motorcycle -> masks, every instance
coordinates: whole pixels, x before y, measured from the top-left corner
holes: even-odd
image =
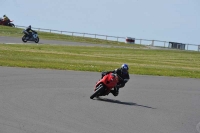
[[[24,42],[31,41],[35,41],[33,42],[38,43],[39,42],[39,38],[37,32],[31,32],[31,37],[29,37],[29,33],[25,30],[23,31],[24,35],[22,38],[22,41]]]
[[[109,94],[112,89],[116,86],[118,82],[120,77],[116,74],[112,73],[110,73],[106,75],[96,83],[95,87],[94,92],[90,97],[90,99],[93,99],[95,97],[104,96]]]
[[[4,21],[1,17],[0,19],[0,25],[8,26],[13,27],[14,27],[16,26],[12,23],[10,23],[14,21],[12,20],[7,21],[9,22]]]

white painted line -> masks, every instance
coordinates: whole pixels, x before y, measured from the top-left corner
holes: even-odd
[[[20,44],[18,43],[4,43],[7,44]]]
[[[21,43],[1,43],[4,44],[25,44],[23,42]]]
[[[2,43],[5,44],[35,44],[33,43],[25,43],[21,42],[23,43]]]

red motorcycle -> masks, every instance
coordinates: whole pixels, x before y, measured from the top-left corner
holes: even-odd
[[[113,87],[114,88],[117,84],[118,82],[120,77],[116,74],[112,73],[110,73],[106,75],[96,83],[95,87],[94,92],[90,97],[90,99],[93,99],[95,97],[104,96],[109,94]]]
[[[0,19],[0,25],[8,26],[12,27],[16,27],[15,26],[13,23],[10,23],[14,21],[12,20],[10,20],[7,22],[2,19]]]

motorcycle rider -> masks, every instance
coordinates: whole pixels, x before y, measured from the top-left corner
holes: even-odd
[[[3,21],[5,22],[5,26],[6,24],[7,26],[10,21],[10,19],[5,15],[3,15]]]
[[[114,96],[118,96],[119,92],[119,88],[121,88],[125,86],[125,85],[128,81],[130,79],[128,70],[129,68],[127,64],[122,64],[122,65],[121,67],[116,69],[112,71],[108,71],[102,72],[102,79],[106,74],[113,73],[114,73],[118,75],[119,77],[119,81],[115,87],[114,86],[114,90],[111,90],[111,92]]]
[[[32,36],[32,32],[36,32],[35,31],[31,29],[31,25],[29,25],[24,31],[28,36],[30,39]]]

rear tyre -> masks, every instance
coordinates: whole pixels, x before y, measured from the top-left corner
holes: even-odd
[[[25,34],[22,38],[23,43],[24,42],[27,42],[26,37],[26,36]]]
[[[90,96],[90,99],[94,99],[92,98],[96,97],[104,91],[104,88],[102,84],[101,84],[96,88],[98,88],[94,93],[94,94]]]

